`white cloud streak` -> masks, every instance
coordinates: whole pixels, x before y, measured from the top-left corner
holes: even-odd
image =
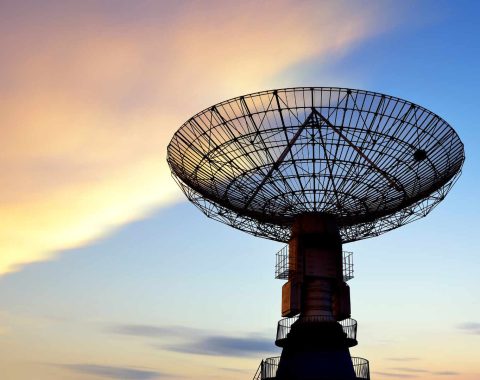
[[[386,25],[373,21],[380,5],[362,7],[343,2],[274,2],[226,2],[218,3],[190,2],[173,5],[146,2],[111,5],[105,2],[53,3],[34,6],[12,5],[3,7],[10,20],[1,27],[2,71],[0,75],[0,168],[2,174],[0,178],[0,274],[14,271],[29,263],[54,257],[54,252],[82,245],[161,206],[179,199],[179,192],[171,179],[165,160],[166,146],[171,136],[184,120],[201,109],[221,99],[273,85],[268,79],[306,58],[340,55],[353,45],[384,29]]]

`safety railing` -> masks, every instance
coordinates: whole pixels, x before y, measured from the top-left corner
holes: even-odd
[[[282,341],[286,339],[288,334],[290,331],[293,324],[299,320],[299,316],[293,316],[295,317],[285,318],[282,319],[278,322],[277,327],[276,344],[282,344]],[[350,318],[340,321],[339,321],[345,334],[348,341],[350,347],[357,345],[356,335],[357,337],[357,320]],[[325,321],[332,321],[331,317],[312,316],[308,317],[302,317],[302,323]]]
[[[288,280],[289,274],[289,264],[288,245],[285,245],[281,250],[276,253],[275,277],[277,279]]]
[[[276,279],[288,280],[290,272],[289,261],[289,255],[288,244],[276,253],[275,276]],[[353,252],[347,251],[342,251],[343,261],[343,278],[345,282],[346,282],[354,278],[353,263]]]
[[[349,342],[350,347],[355,346],[357,343],[357,322],[354,318],[349,318],[338,322],[341,324],[343,330],[346,335],[347,340],[351,341]]]
[[[275,379],[277,373],[280,357],[273,357],[262,360],[258,369],[254,376],[253,380],[264,380]],[[358,357],[352,357],[352,362],[356,377],[357,380],[370,380],[369,361],[366,359]]]
[[[262,360],[258,369],[253,379],[254,380],[260,380],[275,379],[278,368],[280,357],[273,357]]]
[[[356,375],[357,380],[370,380],[369,361],[366,359],[358,357],[352,357],[352,361],[354,370]]]
[[[347,251],[343,251],[343,277],[345,282],[347,282],[352,279],[354,278],[353,273],[353,252]]]

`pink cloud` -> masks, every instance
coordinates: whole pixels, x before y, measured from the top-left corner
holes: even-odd
[[[180,3],[174,7],[143,2],[137,6],[119,5],[114,11],[108,2],[87,2],[25,7],[7,6],[11,21],[6,23],[0,42],[3,70],[0,74],[0,122],[2,126],[0,144],[0,196],[1,202],[0,221],[0,273],[12,272],[27,263],[52,258],[52,252],[84,244],[120,225],[140,217],[150,210],[179,199],[179,193],[170,177],[165,160],[166,145],[174,131],[190,116],[205,107],[224,98],[278,85],[271,81],[275,74],[307,58],[341,54],[356,43],[384,30],[386,26],[374,20],[377,9],[362,9],[343,2],[320,3],[280,1],[274,3],[264,2]]]

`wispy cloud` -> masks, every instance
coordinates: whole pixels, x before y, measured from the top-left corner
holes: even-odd
[[[480,335],[480,323],[472,322],[469,322],[458,325],[457,327],[465,332],[472,334],[479,335]]]
[[[217,369],[219,369],[223,371],[230,372],[239,373],[243,373],[250,374],[251,373],[251,369],[247,369],[229,368],[221,367]]]
[[[459,374],[458,372],[450,371],[432,371],[419,368],[403,367],[397,367],[393,368],[390,368],[390,370],[410,373],[421,374],[430,374],[442,376],[454,376]],[[380,373],[386,376],[394,376],[399,377],[412,376],[399,373],[389,373],[388,375],[385,373]]]
[[[155,341],[153,344],[158,349],[188,354],[223,356],[248,356],[276,352],[279,350],[274,346],[271,338],[267,338],[260,334],[249,334],[243,337],[237,337],[225,335],[209,330],[204,330],[181,326],[163,326],[141,325],[119,325],[108,328],[108,332],[112,332],[118,334],[138,337]],[[170,343],[172,338],[179,342]]]
[[[394,378],[414,378],[419,377],[416,375],[404,374],[385,372],[372,372],[374,373],[382,376]]]
[[[421,359],[418,357],[389,357],[391,358],[386,358],[386,360],[395,361],[404,362],[417,361]]]
[[[182,326],[159,326],[136,324],[130,324],[128,325],[118,325],[108,328],[108,331],[118,334],[135,336],[140,337],[154,338],[171,337],[179,337],[194,336],[201,335],[205,331],[198,329]]]
[[[428,373],[429,371],[422,369],[417,368],[401,367],[398,367],[394,368],[390,368],[393,370],[408,372],[417,373]]]
[[[4,9],[8,22],[0,24],[0,48],[2,59],[0,102],[0,200],[0,274],[18,270],[25,264],[51,258],[52,252],[82,245],[158,207],[178,199],[179,193],[170,177],[165,160],[166,146],[171,136],[183,121],[199,110],[225,98],[275,85],[271,80],[276,74],[308,58],[336,58],[356,44],[388,28],[392,23],[381,9],[383,5],[372,3],[368,6],[342,1],[323,3],[282,0],[272,4],[257,1],[223,2],[121,2],[109,7],[105,2],[44,2],[26,7],[13,2]],[[347,23],[339,23],[337,19],[348,19]]]
[[[272,343],[272,339],[249,337],[244,338],[223,336],[213,336],[209,337],[206,337],[196,340],[175,345],[170,345],[160,346],[161,349],[188,354],[210,355],[219,356],[233,356],[237,357],[248,356],[255,356],[263,354],[276,352],[278,351]]]
[[[461,374],[459,372],[451,371],[438,371],[436,372],[431,372],[432,374],[440,376],[456,376]]]
[[[93,375],[100,377],[115,379],[132,380],[148,380],[159,379],[171,377],[156,371],[124,367],[106,366],[102,365],[88,364],[70,364],[68,365],[61,365],[59,366],[78,373]]]

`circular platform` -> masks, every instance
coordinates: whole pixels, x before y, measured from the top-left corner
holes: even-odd
[[[168,162],[175,178],[188,198],[208,216],[254,235],[285,242],[289,241],[291,224],[296,215],[311,212],[321,212],[335,215],[344,243],[378,235],[426,215],[443,199],[460,174],[464,159],[463,144],[451,126],[439,116],[416,104],[380,93],[342,88],[318,87],[314,88],[292,88],[261,92],[238,97],[209,107],[185,122],[173,137],[168,147]]]

